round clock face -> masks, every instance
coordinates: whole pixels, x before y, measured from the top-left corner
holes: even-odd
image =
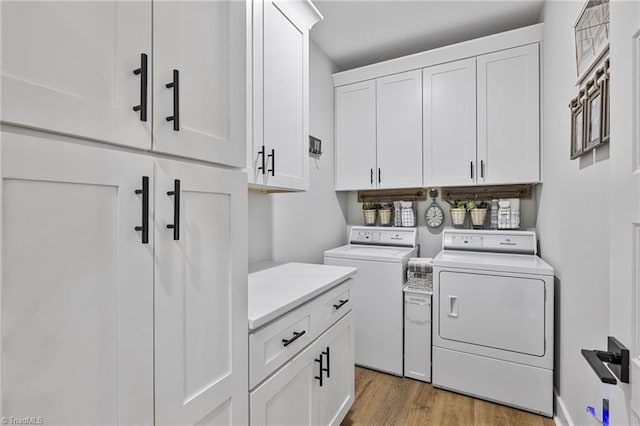
[[[436,204],[431,204],[433,205],[429,206],[425,213],[425,220],[427,225],[432,228],[438,228],[443,224],[444,216],[443,210]]]

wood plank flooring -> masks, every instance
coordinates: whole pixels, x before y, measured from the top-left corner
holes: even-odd
[[[358,367],[356,367],[355,378],[355,402],[341,426],[364,425],[453,425],[522,426],[554,426],[553,420],[545,417],[485,401],[480,400],[435,388],[430,384],[406,378],[401,378]]]

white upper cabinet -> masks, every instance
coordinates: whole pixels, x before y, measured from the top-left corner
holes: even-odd
[[[155,243],[154,337],[155,347],[155,423],[159,425],[193,424],[247,424],[248,418],[247,266],[247,215],[246,174],[239,172],[157,159],[155,170]]]
[[[335,121],[336,135],[335,174],[336,190],[349,190],[375,188],[377,180],[376,159],[376,80],[372,80],[335,88]]]
[[[143,111],[134,111],[133,107],[141,104],[142,86],[145,82],[142,73],[135,75],[133,71],[140,68],[143,54],[149,59],[151,54],[151,0],[125,2],[112,0],[83,2],[47,1],[42,2],[22,1],[2,1],[1,6],[2,80],[1,121],[8,123],[145,149],[151,148],[151,107],[147,104],[146,121],[141,121]],[[147,77],[146,91],[151,81],[150,62],[148,62]]]
[[[253,40],[252,47],[253,69],[252,92],[253,103],[252,107],[253,123],[252,141],[249,145],[251,156],[248,160],[249,178],[250,183],[274,188],[297,190],[306,190],[308,186],[309,84],[309,29],[322,17],[309,0],[253,0]]]
[[[422,185],[422,77],[420,69],[382,78],[376,80],[377,90],[377,187],[381,189],[386,188],[418,187]]]
[[[422,78],[420,70],[337,87],[335,91],[336,161],[336,190],[352,190],[411,187],[422,186]]]
[[[246,3],[230,0],[202,1],[155,1],[153,13],[154,125],[153,150],[161,152],[239,167],[244,167],[246,143],[246,49]]]
[[[538,43],[480,56],[477,58],[478,76],[477,90],[478,116],[478,158],[481,167],[478,182],[486,184],[501,184],[538,182],[540,178],[540,139],[539,82],[539,48]]]
[[[473,166],[476,161],[476,58],[471,58],[423,69],[424,129],[424,186],[470,185],[475,183]]]
[[[143,230],[153,216],[153,208],[144,211],[153,175],[153,160],[145,156],[2,132],[1,152],[2,192],[2,302],[1,359],[2,416],[24,418],[25,414],[42,417],[49,424],[153,424],[154,389],[153,376],[153,234]],[[145,196],[143,176],[149,179]],[[141,239],[146,232],[149,236],[146,244]]]

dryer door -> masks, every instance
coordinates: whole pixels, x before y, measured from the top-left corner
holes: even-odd
[[[545,281],[534,278],[451,271],[441,271],[439,278],[439,337],[445,340],[535,356],[545,356]]]

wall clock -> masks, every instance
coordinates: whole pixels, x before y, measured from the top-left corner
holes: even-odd
[[[433,229],[438,228],[443,225],[444,219],[444,213],[440,206],[437,204],[436,200],[439,194],[436,189],[429,190],[429,195],[432,199],[432,203],[428,207],[425,213],[425,219],[427,226]]]

